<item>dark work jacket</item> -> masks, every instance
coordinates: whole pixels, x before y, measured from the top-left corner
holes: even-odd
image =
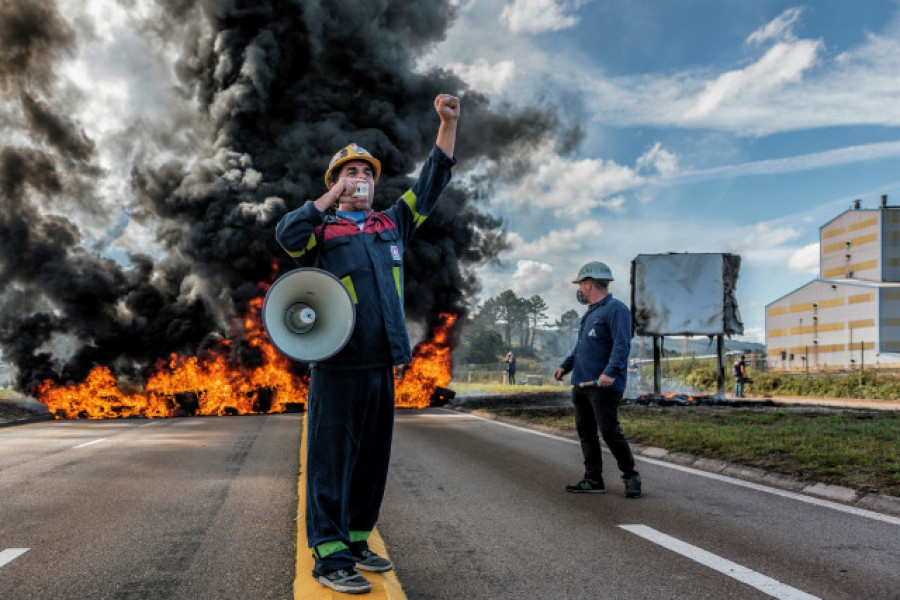
[[[339,278],[349,292],[356,308],[356,323],[350,339],[344,348],[334,356],[316,364],[321,368],[373,368],[409,363],[411,359],[409,339],[405,321],[403,287],[403,255],[409,240],[431,212],[440,194],[449,182],[452,166],[457,162],[434,146],[415,184],[386,211],[368,213],[362,229],[351,221],[319,212],[312,201],[285,215],[276,227],[276,239],[289,254],[300,261],[317,252],[316,265]]]
[[[591,305],[581,319],[576,346],[572,353],[560,365],[566,373],[572,371],[571,384],[576,385],[585,382],[598,380],[601,374],[614,378],[613,390],[624,391],[627,381],[627,360],[630,352],[631,330],[631,314],[627,306],[609,294],[603,299]]]

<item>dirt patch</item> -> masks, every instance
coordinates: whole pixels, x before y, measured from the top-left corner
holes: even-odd
[[[23,398],[22,394],[7,390],[0,390],[0,425],[12,423],[19,421],[33,420],[39,418],[47,418],[46,415],[38,413],[19,404]]]

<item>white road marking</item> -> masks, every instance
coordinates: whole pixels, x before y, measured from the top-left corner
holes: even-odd
[[[109,438],[98,438],[100,439],[93,440],[73,447],[73,449],[76,449],[85,447],[104,441],[108,439]]]
[[[766,493],[858,516],[895,525],[900,526],[900,518],[834,502],[735,478],[722,475],[656,459],[635,455],[635,460],[675,470]],[[483,417],[467,414],[471,418],[480,420],[539,436],[553,439],[580,446],[580,441],[570,439]],[[458,412],[442,408],[438,409],[459,416]]]
[[[645,462],[685,472],[747,488],[839,511],[900,526],[900,518],[834,502],[768,486],[738,479],[719,474],[695,469],[676,464],[645,457],[636,456],[635,459]]]
[[[0,552],[0,568],[23,554],[29,550],[29,548],[8,548]]]
[[[781,600],[819,600],[819,596],[814,596],[714,554],[643,525],[619,525],[619,527],[701,564],[757,589],[768,595]]]

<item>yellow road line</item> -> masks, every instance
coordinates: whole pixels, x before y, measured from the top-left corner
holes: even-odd
[[[322,585],[313,579],[311,572],[314,566],[314,560],[309,549],[306,534],[306,459],[307,437],[307,419],[305,414],[302,424],[302,437],[300,449],[300,474],[298,486],[297,552],[294,591],[294,600],[333,600],[345,598],[366,598],[366,600],[408,600],[394,570],[384,573],[373,573],[359,571],[372,585],[372,591],[362,596],[337,592]],[[372,532],[368,541],[371,551],[389,558],[384,542],[376,528]]]

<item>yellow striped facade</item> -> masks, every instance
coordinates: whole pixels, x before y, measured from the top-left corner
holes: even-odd
[[[837,298],[824,300],[819,302],[819,309],[828,308],[838,306],[842,306],[845,304],[845,300],[842,296],[841,298]]]
[[[805,325],[803,326],[794,327],[790,328],[790,334],[795,335],[808,334],[814,333],[814,327],[811,325]]]
[[[879,237],[877,233],[873,233],[851,239],[851,246],[857,246],[878,241]]]
[[[879,238],[877,233],[873,233],[850,239],[849,241],[850,245],[848,246],[847,242],[840,242],[831,244],[824,246],[822,250],[823,254],[830,254],[836,252],[843,251],[847,249],[878,241]]]
[[[808,312],[814,310],[813,302],[791,305],[789,309],[791,313],[802,312]]]
[[[782,352],[803,356],[810,355],[810,356],[828,354],[838,352],[843,352],[848,350],[848,344],[839,344],[816,345],[785,347],[779,348],[772,348],[767,351],[767,356],[780,357]],[[863,350],[875,350],[875,342],[863,342]],[[854,342],[852,345],[852,351],[859,351],[860,347],[860,343]],[[900,342],[894,342],[896,349],[900,349]]]
[[[869,302],[874,301],[875,297],[874,293],[869,293],[865,294],[860,294],[847,297],[848,304],[856,304],[864,302]]]
[[[856,320],[848,321],[848,329],[855,329],[866,328],[875,326],[875,319],[862,319]]]
[[[842,250],[846,248],[846,243],[842,242],[838,242],[840,243],[831,244],[823,247],[822,250],[823,254],[828,254]]]
[[[787,329],[782,328],[769,330],[767,334],[769,338],[782,337],[789,335],[820,334],[848,329],[858,329],[877,326],[875,319],[860,319],[846,322],[841,322],[819,323],[817,326],[813,325],[805,325],[794,327]],[[884,323],[893,326],[900,326],[900,319],[891,319],[892,323]]]
[[[820,345],[818,348],[818,353],[821,354],[837,352],[841,352],[846,350],[846,344],[828,344],[826,345]]]
[[[797,372],[854,369],[864,363],[868,366],[878,363],[881,367],[900,366],[900,206],[880,210],[850,209],[819,229],[820,253],[819,280],[799,289],[766,308],[766,335],[769,366],[775,370]],[[858,280],[853,285],[840,281],[845,278]]]
[[[849,231],[857,231],[869,227],[878,225],[878,217],[872,217],[872,218],[852,224],[848,227]]]
[[[823,272],[823,278],[827,279],[837,277],[843,277],[847,275],[851,272],[855,274],[861,272],[878,268],[878,261],[876,260],[867,261],[858,263],[851,263],[845,267],[841,267],[829,269]]]

